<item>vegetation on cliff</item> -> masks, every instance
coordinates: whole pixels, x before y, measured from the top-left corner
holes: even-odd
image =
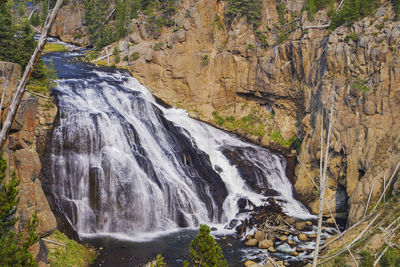
[[[50,243],[47,244],[49,252],[50,265],[56,267],[61,267],[84,266],[89,266],[96,259],[97,255],[94,250],[67,238],[64,234],[56,230],[48,239],[58,242],[59,245]]]
[[[243,16],[247,19],[248,24],[258,26],[261,24],[263,3],[262,0],[227,0],[228,4],[225,13],[226,18],[229,23],[237,16]]]
[[[10,10],[15,7],[20,6],[11,1],[0,0],[0,60],[7,61],[19,64],[24,69],[28,63],[32,54],[36,47],[36,42],[34,38],[34,33],[25,14],[18,13],[14,15]],[[44,92],[50,89],[54,84],[53,80],[56,79],[54,69],[50,68],[47,68],[43,61],[40,59],[37,63],[28,85],[29,90],[36,92]]]
[[[348,0],[343,2],[343,6],[335,13],[335,0],[307,0],[306,5],[306,9],[308,13],[309,19],[313,20],[315,13],[319,10],[328,7],[328,14],[331,18],[330,29],[333,30],[338,27],[342,25],[351,26],[355,22],[361,19],[372,13],[375,9],[381,5],[381,1],[377,0]],[[400,0],[391,0],[397,19],[400,15]]]
[[[19,202],[18,192],[17,188],[20,182],[16,175],[15,170],[12,174],[8,183],[5,182],[7,170],[7,162],[1,154],[0,159],[0,266],[37,266],[36,261],[28,249],[40,239],[36,231],[39,222],[36,213],[32,217],[27,223],[25,232],[20,232],[16,230],[16,225],[19,219],[16,215],[17,206]]]

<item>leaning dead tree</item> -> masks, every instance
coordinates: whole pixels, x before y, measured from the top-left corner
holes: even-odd
[[[10,108],[5,121],[4,125],[1,130],[0,135],[0,149],[4,146],[8,133],[14,120],[19,106],[26,89],[27,84],[30,76],[33,71],[35,65],[39,58],[47,39],[48,33],[50,29],[54,22],[58,12],[62,4],[63,0],[58,0],[52,12],[47,17],[39,40],[36,48],[28,64],[25,69],[24,73],[16,91],[13,96]]]
[[[321,237],[322,223],[322,216],[324,207],[326,182],[326,176],[329,157],[330,138],[333,121],[332,123],[333,114],[334,96],[334,89],[332,86],[332,90],[330,98],[330,104],[329,113],[330,111],[328,122],[328,130],[326,138],[325,147],[325,156],[324,153],[324,126],[323,122],[324,118],[323,116],[323,112],[321,112],[321,127],[320,138],[321,142],[320,157],[320,192],[318,220],[318,226],[315,247],[313,262],[313,267],[317,266],[318,262],[318,256],[320,244]]]

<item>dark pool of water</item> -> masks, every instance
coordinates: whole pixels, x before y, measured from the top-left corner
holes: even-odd
[[[189,260],[189,245],[191,240],[197,235],[197,231],[193,230],[183,230],[178,232],[158,237],[152,240],[143,242],[136,242],[101,236],[88,238],[88,237],[83,238],[82,241],[98,248],[100,253],[98,257],[92,266],[122,266],[141,266],[149,262],[156,257],[157,254],[161,254],[165,259],[169,267],[182,267],[184,260]],[[217,237],[217,240],[221,247],[230,267],[242,267],[246,251],[242,241],[229,237],[225,240]],[[229,242],[232,246],[228,245]]]

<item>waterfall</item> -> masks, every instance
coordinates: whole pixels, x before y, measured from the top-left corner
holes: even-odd
[[[58,85],[53,93],[59,109],[45,157],[47,162],[44,171],[44,187],[53,200],[53,206],[64,215],[80,234],[91,233],[121,233],[132,236],[141,233],[164,231],[184,227],[194,227],[201,223],[224,226],[233,219],[240,218],[240,210],[243,204],[263,205],[269,196],[274,196],[282,205],[285,212],[296,217],[309,216],[308,211],[294,199],[291,185],[285,174],[286,161],[283,157],[273,154],[268,150],[242,141],[232,135],[190,118],[184,110],[163,107],[157,103],[148,90],[126,72],[97,67],[75,60],[68,54],[51,55],[59,77]]]

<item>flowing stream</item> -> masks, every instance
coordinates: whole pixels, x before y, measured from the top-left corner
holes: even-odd
[[[183,228],[194,229],[200,224],[208,224],[223,232],[233,228],[238,221],[246,216],[241,210],[252,205],[263,205],[269,196],[274,196],[281,204],[285,212],[296,217],[305,218],[311,215],[293,196],[292,186],[285,174],[286,162],[284,158],[265,149],[242,141],[232,135],[190,118],[184,110],[164,107],[157,102],[148,90],[127,72],[104,67],[99,67],[77,60],[78,52],[53,53],[43,57],[47,61],[51,57],[59,78],[57,88],[52,91],[59,109],[45,157],[43,187],[52,200],[53,208],[62,213],[81,237],[106,236],[128,240],[140,240],[173,232]]]

